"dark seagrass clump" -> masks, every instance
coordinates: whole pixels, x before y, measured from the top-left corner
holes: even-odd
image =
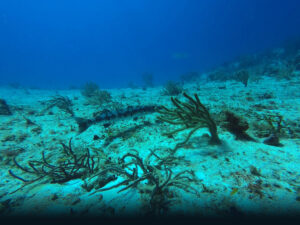
[[[142,79],[144,83],[144,88],[151,87],[155,86],[154,85],[153,82],[154,78],[153,74],[149,72],[146,72],[142,74]]]
[[[205,106],[201,103],[197,94],[194,94],[195,99],[183,92],[184,97],[189,101],[184,103],[176,98],[171,97],[171,101],[176,108],[170,109],[163,106],[157,111],[161,114],[158,119],[173,125],[180,125],[181,127],[173,131],[166,133],[167,136],[171,136],[177,133],[185,130],[190,129],[190,131],[188,135],[183,142],[177,144],[174,150],[183,145],[189,140],[193,133],[194,133],[199,129],[204,127],[208,128],[211,135],[210,144],[221,144],[217,131],[217,127],[209,112]]]

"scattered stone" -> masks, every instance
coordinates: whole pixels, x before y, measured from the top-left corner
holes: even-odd
[[[271,134],[270,136],[263,141],[263,143],[269,145],[278,147],[282,147],[284,145],[280,143],[279,140],[278,136],[274,134]]]
[[[12,114],[9,107],[4,99],[0,99],[0,115],[12,115]]]
[[[52,194],[50,198],[53,202],[54,201],[58,199],[58,195],[56,194]]]
[[[254,166],[251,165],[250,167],[250,171],[252,175],[259,176],[261,176],[261,174],[259,170]]]

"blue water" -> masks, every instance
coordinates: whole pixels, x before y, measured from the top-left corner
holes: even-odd
[[[181,74],[191,71],[203,72],[226,61],[230,60],[240,55],[253,53],[276,45],[283,41],[300,35],[300,0],[294,0],[191,0],[187,1],[161,0],[137,0],[125,1],[117,0],[103,1],[53,0],[49,1],[31,0],[22,0],[0,1],[0,85],[18,83],[26,87],[55,88],[68,88],[72,86],[79,86],[88,81],[97,82],[101,88],[113,88],[126,87],[129,82],[133,82],[139,85],[142,83],[142,74],[148,72],[154,74],[154,84],[162,84],[168,80],[177,80]]]
[[[160,218],[176,216],[253,218],[259,216],[282,217],[294,217],[300,215],[300,150],[300,0],[89,0],[0,0],[0,222],[7,216],[13,219],[20,217],[77,217],[94,216],[98,217],[147,216]],[[148,222],[148,217],[141,224]]]

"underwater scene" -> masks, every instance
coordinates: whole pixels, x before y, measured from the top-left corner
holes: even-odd
[[[300,211],[300,2],[292,0],[281,1],[277,0],[216,0],[198,1],[194,0],[96,1],[12,1],[0,1],[0,178],[0,217],[38,217],[169,218],[210,218],[299,217]]]

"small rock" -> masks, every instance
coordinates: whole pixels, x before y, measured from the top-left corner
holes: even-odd
[[[57,199],[58,199],[58,195],[56,194],[52,194],[50,198],[53,202],[54,201]]]
[[[4,99],[0,99],[0,115],[12,115],[12,114],[9,107]]]

